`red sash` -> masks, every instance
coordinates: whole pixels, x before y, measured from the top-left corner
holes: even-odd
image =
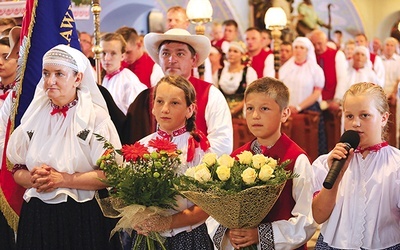
[[[267,59],[268,55],[272,54],[272,51],[266,51],[263,49],[262,49],[259,54],[251,58],[252,61],[251,66],[257,73],[258,78],[262,78],[263,77],[263,73],[266,57]]]

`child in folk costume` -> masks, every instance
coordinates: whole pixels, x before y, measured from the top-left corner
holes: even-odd
[[[231,156],[235,156],[246,150],[256,154],[261,153],[266,156],[274,158],[282,162],[287,160],[291,161],[287,168],[300,176],[288,181],[274,206],[258,227],[245,229],[228,229],[221,225],[212,233],[215,246],[219,249],[237,249],[246,247],[256,244],[258,249],[306,249],[306,243],[314,234],[316,227],[311,212],[312,190],[312,172],[309,160],[305,152],[287,136],[281,132],[281,126],[290,116],[288,88],[280,81],[273,78],[266,77],[257,80],[247,87],[245,94],[246,118],[249,129],[256,138],[234,151]]]
[[[313,164],[313,168],[315,175],[315,193],[312,205],[313,215],[316,222],[322,223],[321,232],[315,249],[400,249],[400,150],[391,146],[384,140],[389,114],[389,109],[386,96],[383,89],[374,83],[358,83],[351,86],[343,97],[344,130],[353,130],[359,133],[360,141],[357,149],[350,149],[348,156],[344,143],[338,143],[330,153],[319,157]],[[339,160],[343,158],[347,159],[331,189],[325,189],[322,185],[334,159]]]
[[[122,35],[115,33],[106,33],[101,38],[100,45],[103,50],[101,58],[101,64],[106,73],[103,79],[102,84],[111,94],[115,102],[121,111],[126,114],[130,105],[141,92],[147,88],[146,84],[141,83],[138,77],[128,69],[124,68],[121,68],[121,63],[123,59],[123,55],[125,52],[126,43]]]
[[[193,86],[183,76],[167,76],[162,78],[156,86],[154,92],[154,104],[152,112],[156,119],[158,124],[158,128],[156,132],[140,140],[141,143],[147,145],[150,140],[157,138],[164,138],[177,145],[177,148],[182,151],[182,165],[180,166],[178,174],[183,174],[187,168],[195,166],[200,163],[201,158],[210,146],[206,137],[199,131],[195,129],[196,92]],[[166,237],[166,241],[164,244],[167,249],[213,249],[212,243],[207,232],[207,228],[204,222],[208,218],[208,214],[185,198],[178,196],[176,209],[171,211],[171,215],[165,217],[161,216],[149,218],[135,228],[137,233],[142,234],[146,234],[151,231],[156,232],[160,232],[162,236]]]

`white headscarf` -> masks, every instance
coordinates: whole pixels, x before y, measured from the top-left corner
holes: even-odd
[[[83,76],[80,84],[77,89],[79,100],[77,106],[77,110],[76,115],[81,119],[77,119],[78,123],[75,124],[75,128],[78,132],[86,128],[89,122],[90,117],[87,108],[93,104],[88,105],[88,102],[93,103],[101,107],[108,113],[108,110],[104,99],[96,84],[95,77],[89,61],[85,55],[77,49],[64,45],[58,45],[47,51],[43,58],[43,65],[47,63],[57,63],[66,66],[83,73]],[[21,124],[25,123],[30,119],[35,119],[38,112],[49,103],[49,100],[44,89],[44,80],[42,76],[37,86],[35,92],[34,97],[21,120]],[[68,60],[63,60],[61,57],[59,60],[49,59],[48,55],[56,50],[60,50],[70,55],[75,61],[77,65],[69,64]]]
[[[367,67],[371,69],[373,68],[372,62],[370,60],[370,52],[368,48],[364,46],[356,46],[354,50],[353,55],[358,52],[364,54],[366,57],[366,62],[364,67]],[[354,60],[352,59],[351,58],[350,65],[353,66]]]
[[[59,114],[51,115],[52,108],[50,100],[45,91],[43,76],[38,84],[32,101],[22,118],[21,123],[11,135],[7,149],[7,157],[13,164],[25,164],[30,171],[34,167],[44,164],[52,167],[58,171],[70,173],[91,171],[96,169],[96,161],[104,152],[103,143],[96,140],[92,133],[98,133],[104,135],[116,148],[120,147],[119,137],[115,128],[110,119],[105,102],[96,84],[93,71],[87,58],[79,51],[65,45],[58,45],[47,52],[44,57],[44,64],[53,64],[62,65],[83,73],[82,80],[76,91],[78,98],[77,104],[69,109],[66,116]],[[58,188],[50,192],[38,193],[36,189],[30,188],[25,193],[24,198],[27,202],[32,197],[37,197],[47,203],[54,204],[67,201],[69,196],[80,203],[93,199],[95,191],[69,188]]]
[[[307,48],[307,60],[312,60],[310,61],[316,62],[316,58],[315,51],[314,47],[312,43],[308,38],[304,37],[297,37],[293,42],[293,49],[296,45],[300,45],[303,46]]]
[[[229,47],[233,47],[237,49],[243,54],[245,54],[247,51],[246,46],[243,42],[233,41],[234,42],[230,42]]]

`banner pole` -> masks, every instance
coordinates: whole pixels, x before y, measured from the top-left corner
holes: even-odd
[[[95,43],[93,49],[95,62],[95,66],[96,74],[97,84],[101,85],[102,81],[101,80],[101,70],[100,59],[102,51],[102,49],[100,46],[100,13],[101,11],[100,0],[92,0],[92,5],[91,10],[93,14],[94,18],[93,20],[94,22],[94,37]]]

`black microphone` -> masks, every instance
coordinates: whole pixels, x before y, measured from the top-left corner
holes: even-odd
[[[335,159],[334,159],[331,167],[323,183],[323,186],[327,189],[331,189],[333,186],[345,162],[346,162],[347,158],[343,158],[339,160]],[[339,141],[345,144],[346,144],[346,148],[347,152],[348,153],[351,148],[352,148],[356,149],[359,144],[360,140],[360,136],[359,135],[356,131],[352,130],[346,130],[348,131],[344,132]]]

